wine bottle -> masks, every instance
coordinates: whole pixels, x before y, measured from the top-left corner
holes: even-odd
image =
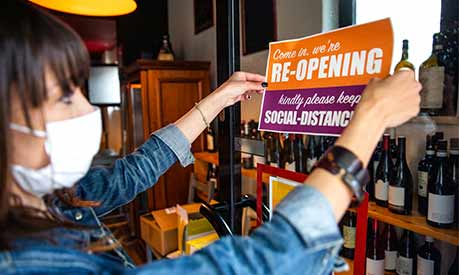
[[[388,200],[388,189],[389,183],[393,181],[393,165],[392,160],[390,156],[389,145],[389,141],[390,137],[388,134],[384,134],[383,139],[383,150],[381,156],[376,173],[375,194],[375,200],[378,205],[386,207]]]
[[[271,132],[264,132],[263,138],[264,138],[265,157],[265,164],[269,166],[272,161],[273,152],[272,154],[273,143],[273,136]]]
[[[213,184],[214,185],[214,189],[216,190],[218,189],[217,176],[217,168],[216,164],[211,164],[211,166],[209,170],[210,171],[209,173],[208,180],[209,184]]]
[[[419,162],[417,174],[418,178],[418,190],[417,194],[418,200],[418,211],[423,215],[427,215],[427,192],[428,178],[434,163],[435,155],[435,151],[432,142],[431,136],[427,134],[426,139],[426,152],[424,158]]]
[[[384,260],[384,267],[385,271],[394,272],[395,272],[396,268],[397,256],[398,250],[398,246],[396,233],[393,226],[390,224],[386,224],[383,234],[384,246],[385,257]]]
[[[419,80],[422,85],[421,96],[421,112],[431,115],[438,115],[442,109],[443,105],[443,88],[445,73],[445,68],[440,59],[439,56],[443,50],[443,46],[440,34],[437,33],[433,35],[433,46],[431,56],[421,64],[419,70]]]
[[[403,136],[398,136],[398,156],[396,164],[395,175],[394,181],[390,182],[388,190],[388,206],[389,210],[395,213],[400,214],[407,215],[411,213],[412,207],[412,197],[413,179],[406,160],[406,138]]]
[[[168,35],[163,35],[162,45],[160,49],[158,54],[157,59],[163,61],[174,61],[175,57],[174,53],[171,46]]]
[[[244,120],[244,125],[242,126],[244,126],[243,130],[244,128],[243,137],[246,138],[250,138],[250,134],[249,123],[245,121]]]
[[[294,146],[294,154],[295,162],[296,168],[295,166],[295,171],[301,173],[306,173],[306,149],[304,145],[303,139],[303,135],[297,134],[295,135]]]
[[[395,164],[397,160],[398,154],[398,147],[396,141],[395,130],[393,127],[390,132],[390,154],[392,161],[393,164]]]
[[[291,171],[295,171],[296,165],[294,151],[294,143],[295,135],[293,134],[288,134],[284,144],[283,156],[285,165],[285,169]]]
[[[449,163],[451,174],[451,176],[455,191],[455,220],[459,225],[459,138],[451,138],[450,141],[450,151]]]
[[[284,168],[282,160],[281,155],[282,148],[280,138],[281,140],[281,138],[280,134],[274,134],[273,137],[273,147],[271,153],[272,151],[272,160],[270,163],[270,165],[278,168]]]
[[[457,247],[456,254],[455,258],[448,272],[448,275],[455,275],[459,274],[459,259],[458,261],[459,253],[459,247]]]
[[[443,140],[444,138],[444,133],[442,132],[435,132],[435,133],[432,138],[432,143],[435,151],[437,151],[437,143],[439,140]]]
[[[404,39],[402,43],[402,55],[401,59],[397,64],[395,68],[395,72],[396,72],[404,68],[410,69],[414,71],[415,69],[414,65],[410,62],[408,60],[408,48],[409,48],[408,44],[409,44],[408,40]]]
[[[366,275],[384,275],[384,257],[385,259],[384,247],[381,243],[380,238],[378,234],[378,220],[372,220],[371,225],[371,230],[369,239],[367,244],[366,255]]]
[[[353,212],[348,211],[345,215],[343,219],[342,225],[343,229],[343,234],[344,242],[341,254],[343,255],[341,256],[351,259],[355,258],[354,257],[355,244],[356,234],[356,214]]]
[[[213,129],[212,125],[212,123],[208,129],[207,128],[206,139],[207,143],[206,144],[206,150],[211,153],[216,152],[215,139],[215,133]]]
[[[322,136],[319,136],[318,141],[318,149],[317,158],[318,160],[323,156],[326,151],[328,147],[326,138]]]
[[[452,181],[450,170],[448,167],[447,150],[447,141],[443,140],[437,141],[437,148],[436,159],[432,171],[432,175],[429,179],[428,186],[428,206],[427,223],[435,227],[446,228],[454,224],[454,204],[455,194],[454,185]]]
[[[375,191],[376,175],[376,171],[381,157],[382,149],[382,141],[383,140],[379,141],[377,146],[372,155],[372,157],[369,163],[368,168],[371,180],[369,184],[367,184],[366,189],[369,195],[369,200],[374,201],[375,199]]]
[[[404,230],[401,238],[399,244],[397,261],[396,272],[399,275],[412,275],[416,274],[416,270],[415,259],[416,255],[415,248],[416,246],[414,242],[414,235],[412,231]]]
[[[424,245],[419,248],[417,256],[417,268],[418,274],[423,275],[439,275],[440,273],[441,253],[434,247],[434,240],[431,236],[426,236]]]
[[[312,170],[315,164],[318,159],[317,154],[317,150],[316,145],[314,140],[314,136],[308,136],[307,155],[307,159],[306,165],[307,173],[311,173]]]

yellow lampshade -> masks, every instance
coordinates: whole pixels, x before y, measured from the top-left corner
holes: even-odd
[[[137,5],[134,0],[29,0],[29,1],[46,8],[62,12],[75,14],[89,16],[117,16],[127,14],[132,12],[136,9]]]

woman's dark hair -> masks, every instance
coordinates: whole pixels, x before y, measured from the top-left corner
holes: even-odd
[[[58,226],[77,227],[77,225],[55,216],[51,213],[22,205],[19,198],[11,192],[11,182],[12,178],[10,172],[11,147],[9,135],[9,127],[11,115],[11,100],[13,95],[19,99],[26,122],[31,127],[29,109],[40,107],[46,101],[48,96],[45,84],[45,71],[53,73],[64,94],[71,94],[74,87],[84,88],[89,69],[89,55],[79,36],[65,24],[53,16],[25,1],[17,0],[2,0],[2,6],[0,10],[0,251],[10,248],[11,242],[20,237],[31,236]],[[75,201],[59,191],[55,195],[71,203]]]

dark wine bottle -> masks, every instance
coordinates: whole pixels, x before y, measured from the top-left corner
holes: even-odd
[[[392,160],[393,164],[395,164],[398,156],[398,147],[396,141],[396,135],[395,128],[391,128],[390,131],[390,153]]]
[[[459,247],[457,247],[456,254],[455,258],[448,272],[448,275],[455,275],[459,274],[459,259],[458,261],[459,253]]]
[[[351,259],[355,258],[354,257],[355,244],[356,234],[356,214],[353,212],[347,212],[344,217],[342,222],[343,230],[343,234],[344,242],[341,254],[343,255],[341,256]]]
[[[371,225],[371,230],[369,239],[367,243],[366,256],[366,275],[384,275],[384,257],[385,259],[384,246],[381,242],[378,233],[378,220],[372,220]]]
[[[274,138],[272,133],[270,132],[265,132],[263,136],[264,140],[265,156],[265,164],[267,165],[271,165],[269,164],[274,161],[272,159],[273,155],[273,152],[272,152],[274,145],[273,146],[274,141],[273,138]]]
[[[206,139],[206,150],[209,152],[216,152],[215,140],[215,136],[216,136],[213,128],[212,123],[208,129],[207,128]]]
[[[414,235],[412,231],[404,230],[402,237],[400,240],[399,245],[397,261],[396,272],[399,275],[412,275],[416,274],[416,268],[415,261],[416,253],[415,248],[416,246],[414,242]]]
[[[281,140],[281,135],[279,134],[273,134],[273,147],[271,153],[272,151],[272,160],[270,163],[270,165],[278,168],[284,168],[281,156],[282,148],[280,138]]]
[[[297,134],[295,135],[294,146],[294,154],[295,162],[296,168],[295,166],[295,171],[301,173],[306,173],[306,149],[304,145],[303,139],[303,135]]]
[[[293,134],[288,134],[287,138],[285,140],[284,144],[283,157],[285,165],[285,169],[291,171],[295,171],[296,165],[295,161],[294,148],[294,143],[295,135]]]
[[[307,154],[306,159],[306,167],[307,173],[310,173],[311,172],[313,167],[318,159],[317,154],[318,154],[314,136],[308,136]]]
[[[394,272],[395,272],[396,268],[397,256],[398,250],[398,246],[396,233],[393,226],[389,224],[386,224],[383,234],[384,246],[385,257],[384,260],[384,267],[385,271]]]
[[[442,132],[435,132],[435,133],[432,137],[432,143],[435,151],[437,151],[437,143],[439,140],[443,140],[444,138],[444,133]]]
[[[370,181],[368,185],[367,183],[366,190],[369,195],[369,200],[374,201],[375,201],[375,190],[376,176],[376,172],[382,152],[382,141],[383,140],[379,141],[377,146],[374,151],[372,155],[372,157],[367,168],[369,172],[370,176]]]
[[[379,163],[377,168],[375,180],[376,180],[375,187],[375,200],[378,205],[386,207],[388,200],[388,189],[389,183],[393,181],[394,176],[393,175],[394,171],[393,170],[393,163],[390,154],[389,143],[390,137],[388,134],[384,134],[383,139],[383,149]]]
[[[454,207],[455,191],[449,167],[448,168],[447,147],[447,141],[443,140],[437,141],[437,148],[436,159],[432,171],[432,175],[429,179],[428,188],[428,204],[427,223],[435,227],[446,228],[452,226],[454,222]]]
[[[218,189],[217,176],[217,168],[216,164],[211,164],[208,174],[208,180],[209,184],[213,184],[216,191]]]
[[[407,215],[411,213],[412,207],[412,199],[413,179],[406,160],[406,138],[403,136],[398,136],[398,155],[395,168],[395,176],[394,181],[390,182],[388,190],[388,206],[389,210],[395,213],[400,214]]]
[[[426,215],[427,213],[427,194],[428,178],[434,163],[435,155],[435,151],[432,143],[432,139],[430,135],[427,135],[426,140],[426,152],[424,158],[419,162],[418,167],[417,175],[418,181],[418,190],[417,194],[418,200],[418,210],[421,214]]]
[[[455,193],[455,220],[459,225],[459,138],[453,138],[451,139],[450,140],[450,151],[449,163],[451,174],[452,181],[456,192]]]
[[[418,274],[427,275],[439,275],[440,273],[441,255],[439,251],[435,248],[434,244],[434,240],[431,236],[427,236],[424,245],[419,248],[417,256],[417,270]]]

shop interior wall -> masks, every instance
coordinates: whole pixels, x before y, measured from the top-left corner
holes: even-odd
[[[189,60],[204,60],[211,61],[211,82],[212,88],[216,88],[216,25],[198,34],[194,35],[193,6],[193,1],[173,0],[168,0],[169,32],[172,46],[178,59]],[[277,35],[279,40],[301,37],[321,32],[322,28],[322,0],[307,1],[301,0],[275,0],[277,20]],[[264,50],[259,52],[244,56],[241,51],[241,70],[257,73],[265,74],[268,51]],[[250,101],[244,102],[241,107],[241,119],[246,120],[254,119],[258,121],[261,102],[261,95],[255,95]],[[215,0],[214,1],[214,20],[215,16]],[[259,19],[262,20],[262,14]]]

